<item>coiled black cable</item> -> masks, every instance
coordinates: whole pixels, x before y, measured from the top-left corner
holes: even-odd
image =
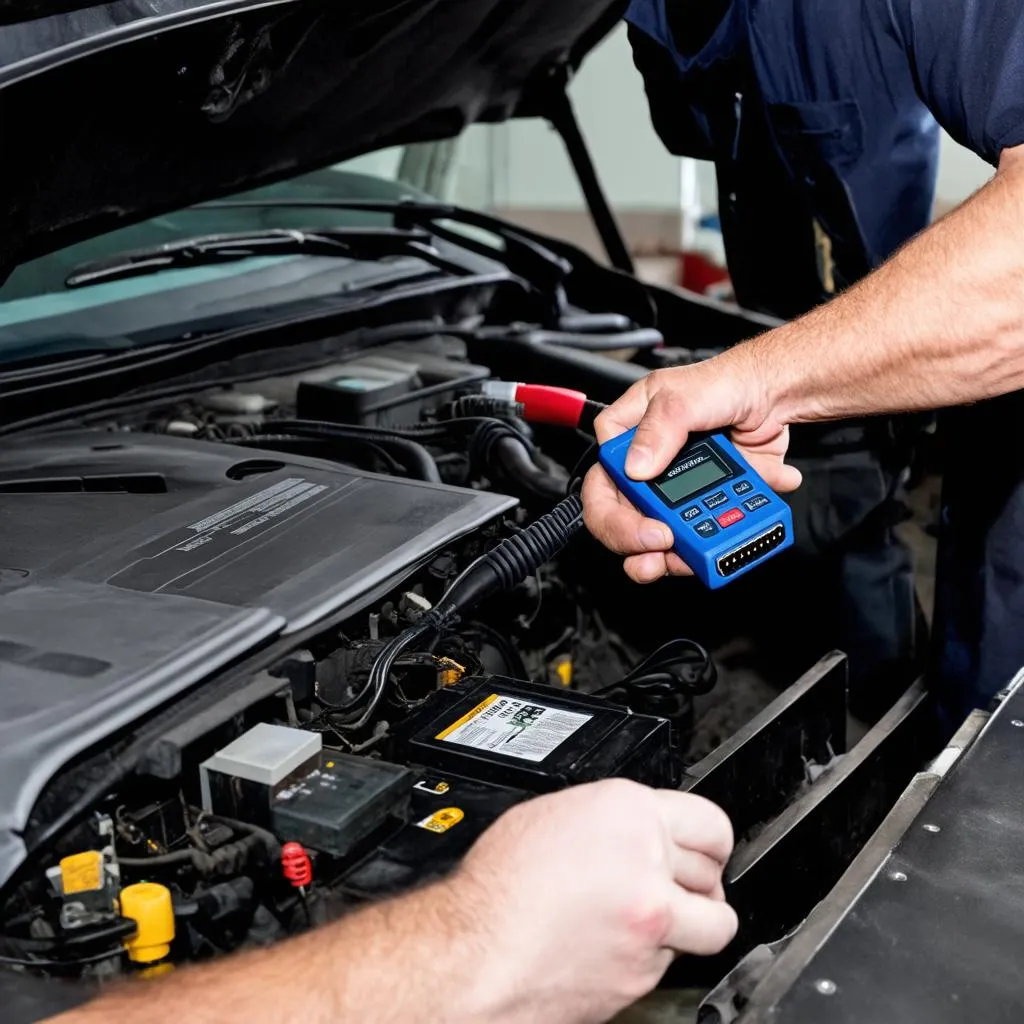
[[[497,592],[510,589],[524,581],[565,547],[583,525],[582,500],[575,494],[565,498],[549,512],[511,537],[505,539],[474,562],[449,588],[435,610],[445,616],[456,616]]]

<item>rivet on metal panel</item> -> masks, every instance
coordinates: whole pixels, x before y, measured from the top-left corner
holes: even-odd
[[[829,979],[820,979],[815,982],[815,988],[820,994],[827,995],[833,995],[837,990],[836,983]]]
[[[892,881],[901,882],[907,881],[907,875],[903,872],[898,870],[890,872],[889,877]]]
[[[1019,728],[1024,726],[1024,721],[1017,719],[1013,719],[1015,720],[1011,720],[1011,725]]]
[[[924,824],[923,827],[924,830],[931,833],[937,833],[941,831],[941,827],[937,825],[933,824]]]

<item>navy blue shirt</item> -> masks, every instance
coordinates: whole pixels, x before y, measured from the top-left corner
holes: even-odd
[[[938,153],[938,125],[994,166],[1004,149],[1024,144],[1024,4],[1019,0],[633,0],[628,16],[636,64],[644,76],[655,126],[670,151],[716,161],[723,229],[731,272],[740,303],[786,316],[797,314],[829,292],[821,261],[807,257],[816,240],[827,238],[839,287],[866,273],[930,221]],[[977,458],[996,438],[1017,436],[1024,409],[1024,392],[956,411],[949,432],[937,577],[933,689],[950,730],[1009,682],[1024,658],[1024,449],[1011,444],[996,461]]]
[[[839,289],[862,276],[930,222],[938,157],[938,125],[994,165],[1002,149],[1024,143],[1024,4],[1007,0],[716,0],[670,0],[633,0],[627,14],[636,62],[645,79],[656,129],[672,152],[716,161],[723,232],[739,300],[745,305],[788,317],[829,296],[833,282],[820,261],[824,245]],[[702,11],[694,29],[694,9]]]

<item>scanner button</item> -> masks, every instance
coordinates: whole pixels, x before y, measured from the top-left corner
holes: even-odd
[[[719,530],[718,526],[710,519],[706,519],[694,525],[694,529],[700,537],[708,538],[714,536]]]
[[[689,522],[701,515],[702,511],[700,507],[695,505],[685,509],[682,513],[682,517],[684,521]]]
[[[738,508],[734,507],[717,516],[717,521],[720,526],[724,528],[734,524],[745,518],[744,513]]]
[[[719,491],[707,497],[703,503],[709,509],[713,509],[727,502],[728,498],[724,490],[723,491]]]
[[[744,501],[743,505],[747,510],[752,512],[769,504],[770,500],[765,494],[758,494]]]
[[[733,486],[734,494],[741,495],[748,493],[753,490],[753,484],[748,480],[742,480]]]

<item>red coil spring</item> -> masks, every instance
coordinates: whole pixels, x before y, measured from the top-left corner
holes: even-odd
[[[296,842],[287,842],[281,849],[281,860],[284,877],[296,888],[305,887],[311,883],[313,875],[312,865],[308,854],[302,845]]]

